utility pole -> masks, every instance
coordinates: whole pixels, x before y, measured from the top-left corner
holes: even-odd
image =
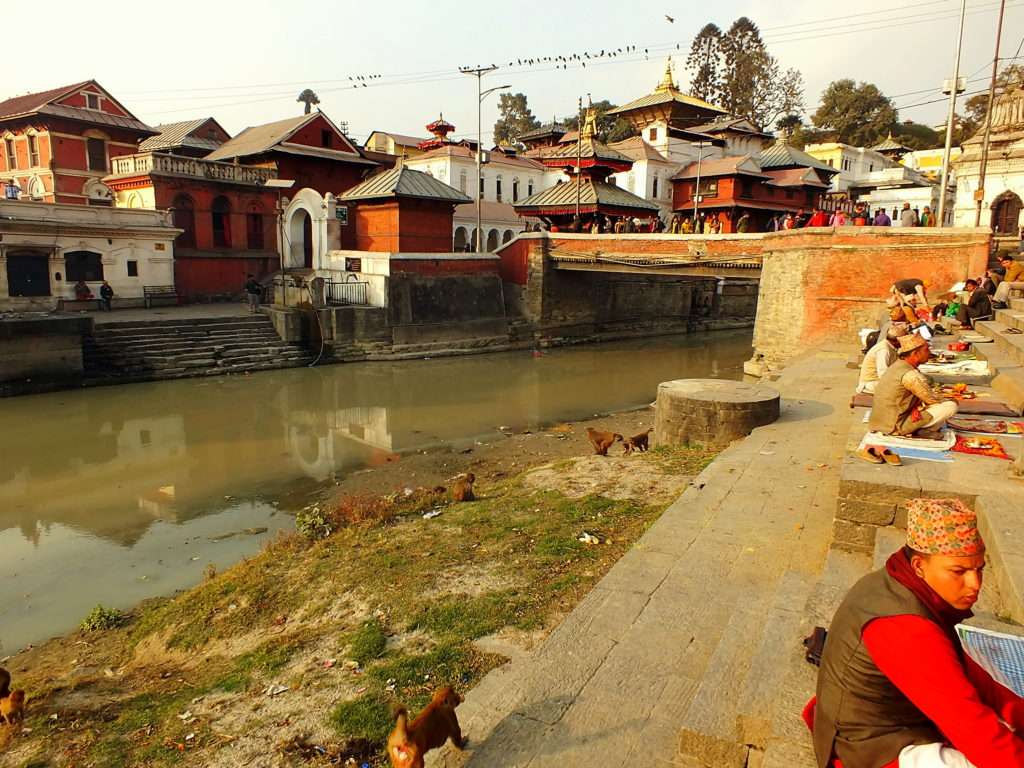
[[[940,196],[937,227],[945,226],[945,212],[953,127],[955,118],[956,99],[959,91],[959,73],[966,8],[966,0],[962,0],[953,76],[950,91],[950,99],[947,120],[941,179]]]
[[[983,203],[985,195],[985,183],[990,142],[990,136],[997,79],[1001,39],[1005,7],[1005,0],[1001,0],[996,35],[996,40],[986,117],[982,151],[979,173],[979,184],[975,194],[976,204],[975,227],[980,227]]]
[[[482,76],[498,69],[497,65],[492,65],[486,67],[464,68],[459,69],[459,73],[476,76],[478,83],[478,138],[476,156],[477,179],[476,188],[476,243],[475,252],[479,253],[483,252],[482,219],[482,159],[483,155],[482,144],[482,120],[481,116],[483,99],[492,92],[511,87],[506,85],[482,91]]]
[[[694,210],[693,217],[693,222],[695,233],[696,233],[698,210],[698,203],[701,174],[702,152],[704,145],[703,140],[696,143],[698,148],[697,169],[696,182],[693,197]]]
[[[583,124],[583,116],[582,97],[579,97],[578,104],[577,158],[577,164],[575,169],[576,177],[576,195],[575,214],[577,222],[580,222],[580,204],[581,200],[580,173],[582,146]]]

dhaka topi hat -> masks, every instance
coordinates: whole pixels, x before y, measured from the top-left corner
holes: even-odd
[[[959,499],[939,499],[919,498],[908,501],[907,546],[920,553],[959,556],[971,556],[984,553],[985,548],[978,529],[976,513],[969,509]]]
[[[898,353],[901,357],[909,354],[921,347],[927,346],[927,341],[922,337],[914,332],[903,336],[899,338],[899,346]]]

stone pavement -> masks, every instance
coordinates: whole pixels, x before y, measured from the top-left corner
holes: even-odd
[[[870,557],[828,552],[841,463],[849,427],[848,400],[857,374],[844,366],[849,350],[819,352],[789,365],[775,385],[783,395],[782,418],[725,450],[535,651],[491,672],[469,695],[458,713],[471,748],[461,754],[449,747],[432,755],[428,765],[535,768],[543,766],[745,766],[810,766],[809,741],[797,716],[813,685],[814,671],[801,660],[800,641],[814,621],[827,620],[846,587],[868,569]]]

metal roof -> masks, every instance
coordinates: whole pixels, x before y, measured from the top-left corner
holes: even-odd
[[[575,161],[578,156],[582,159],[608,160],[623,163],[633,163],[632,158],[600,142],[585,137],[578,148],[576,142],[561,144],[538,157],[543,162],[551,160],[558,160]]]
[[[664,162],[668,162],[664,155],[663,155],[640,136],[634,136],[608,145],[612,150],[620,152],[635,161],[645,160],[655,160]]]
[[[392,198],[413,198],[443,201],[459,204],[471,202],[471,198],[443,182],[434,178],[428,174],[401,166],[370,177],[341,195],[338,199],[345,201]]]
[[[102,126],[126,128],[138,132],[152,135],[157,132],[133,115],[94,80],[89,80],[71,85],[47,91],[15,97],[0,102],[0,119],[11,118],[36,114],[55,116]],[[125,114],[121,116],[96,110],[74,107],[56,103],[60,99],[88,86],[93,86],[105,97],[117,105]]]
[[[762,151],[756,158],[761,168],[767,170],[772,168],[795,167],[801,166],[814,168],[832,174],[837,174],[838,170],[820,161],[804,152],[779,140],[772,146]]]
[[[658,206],[626,190],[611,184],[600,182],[587,178],[581,178],[579,186],[579,196],[580,204],[589,206],[598,205],[631,208],[644,211],[659,211]],[[553,187],[543,190],[524,200],[514,204],[516,210],[547,207],[558,208],[575,205],[577,198],[577,184],[572,181],[562,181]]]
[[[746,134],[772,138],[772,135],[759,130],[754,124],[747,119],[728,115],[724,115],[706,123],[694,126],[688,130],[697,133],[711,133],[731,131]]]
[[[239,134],[223,144],[206,158],[212,160],[227,160],[237,157],[243,157],[262,153],[269,150],[321,113],[313,112],[258,126],[248,127]]]
[[[685,94],[674,88],[668,88],[647,95],[609,111],[605,114],[618,115],[645,108],[671,103],[679,104],[715,113],[726,114],[725,110],[696,97]]]
[[[94,81],[84,81],[75,84],[36,93],[13,97],[0,102],[0,119],[34,112],[41,107],[51,102],[76,91],[88,85]]]
[[[520,141],[528,140],[536,138],[540,138],[551,135],[563,135],[567,133],[569,129],[564,125],[552,122],[526,132],[522,134],[518,137]]]
[[[767,174],[763,173],[761,167],[753,157],[749,155],[705,159],[701,161],[699,169],[700,177],[705,178],[735,175],[742,175],[765,179],[770,178]],[[698,174],[698,163],[694,161],[681,169],[671,178],[676,179],[685,179],[696,178]]]
[[[211,117],[158,125],[154,127],[158,134],[143,141],[140,145],[140,152],[157,151],[187,146],[210,151],[217,149],[223,143],[212,139],[190,135],[209,121],[217,122]],[[227,136],[228,134],[218,123],[217,125]]]
[[[811,168],[790,168],[773,170],[767,174],[770,179],[767,183],[772,186],[784,187],[809,186],[827,189],[830,185],[823,182]]]
[[[910,151],[910,148],[901,144],[895,139],[890,131],[885,140],[870,148],[875,151]]]

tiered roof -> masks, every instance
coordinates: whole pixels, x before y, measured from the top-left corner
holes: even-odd
[[[726,114],[725,110],[702,99],[683,93],[675,84],[669,59],[663,77],[653,93],[649,94],[610,111],[608,115],[619,115],[637,123],[647,122],[656,113],[663,119],[682,118],[680,117],[712,119],[716,116]]]

